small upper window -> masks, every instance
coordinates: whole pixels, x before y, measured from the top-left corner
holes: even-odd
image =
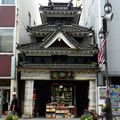
[[[2,0],[2,4],[14,4],[15,2],[15,0]]]

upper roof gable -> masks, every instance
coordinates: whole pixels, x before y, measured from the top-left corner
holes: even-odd
[[[48,47],[51,48],[58,48],[56,47],[61,48],[59,47],[64,48],[69,48],[69,47],[62,39],[61,41],[61,37],[60,39],[56,40],[53,44]]]
[[[48,48],[49,47],[57,41],[58,42],[64,41],[61,43],[65,42],[63,43],[65,44],[70,48],[74,49],[77,47],[73,44],[75,43],[72,43],[69,39],[69,38],[66,34],[62,32],[57,30],[58,31],[56,31],[48,38],[42,43],[42,45],[44,48]],[[62,47],[62,46],[61,45],[61,47]]]
[[[89,42],[82,40],[77,41],[75,38],[69,35],[63,30],[63,27],[59,27],[61,28],[54,29],[54,31],[49,32],[45,38],[38,42],[37,40],[37,42],[21,45],[19,45],[19,49],[30,50],[50,49],[52,48],[53,49],[74,49],[85,50],[89,50],[94,49],[95,45],[96,44],[90,44]],[[84,34],[89,33],[89,30],[86,28],[82,27],[82,32],[83,30]],[[78,28],[75,24],[74,27],[79,29],[79,26]]]

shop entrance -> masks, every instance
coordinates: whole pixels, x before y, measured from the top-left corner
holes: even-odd
[[[35,116],[38,116],[45,117],[45,112],[46,114],[45,110],[46,112],[46,103],[48,103],[50,101],[51,97],[51,82],[46,80],[42,81],[43,80],[39,81],[35,81],[34,84],[34,89],[36,93],[35,108]]]
[[[75,81],[71,80],[71,81],[66,80],[65,82],[65,80],[61,80],[57,81],[57,80],[52,81],[48,80],[43,80],[45,81],[35,81],[34,84],[34,89],[36,94],[35,105],[35,116],[45,117],[46,115],[46,105],[47,103],[51,103],[53,98],[52,98],[54,93],[52,92],[53,86],[54,85],[56,90],[59,91],[58,87],[56,87],[56,86],[60,85],[61,89],[66,91],[68,88],[69,90],[68,92],[72,94],[72,106],[73,104],[76,108],[76,117],[78,117],[82,115],[84,110],[88,108],[88,95],[89,85],[89,81]],[[67,93],[62,93],[58,95],[62,95],[61,96],[66,94]],[[71,88],[70,86],[72,86],[72,92],[71,92]],[[55,102],[57,101],[52,101]],[[64,86],[64,89],[63,88]]]
[[[0,87],[0,116],[2,116],[2,114],[6,114],[6,113],[8,110],[10,99],[10,87]]]
[[[78,117],[82,115],[85,109],[88,109],[88,105],[89,101],[88,96],[89,85],[89,81],[77,81],[75,82],[76,88],[76,101],[77,115]]]

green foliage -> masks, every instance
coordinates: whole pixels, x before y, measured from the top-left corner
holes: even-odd
[[[88,114],[87,115],[83,115],[81,116],[81,120],[93,120],[93,116]]]
[[[18,120],[18,116],[13,115],[10,115],[6,116],[5,120]]]

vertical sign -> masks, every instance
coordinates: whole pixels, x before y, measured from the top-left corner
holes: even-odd
[[[14,81],[16,78],[16,62],[15,64],[16,61],[14,56],[12,56],[11,65],[11,77]]]

